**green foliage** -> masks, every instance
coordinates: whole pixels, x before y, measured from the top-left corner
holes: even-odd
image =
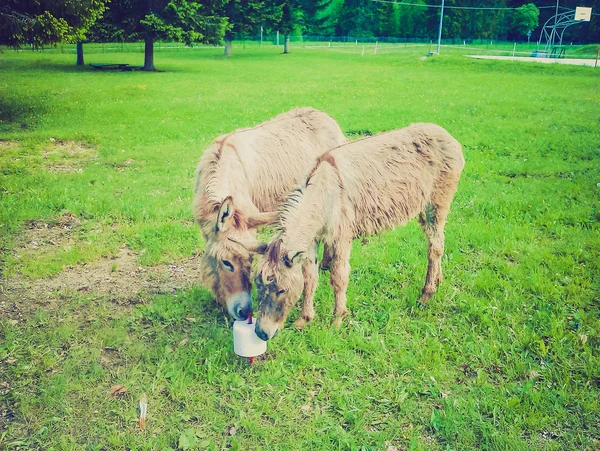
[[[265,30],[270,30],[274,25],[278,23],[281,17],[281,10],[273,1],[257,0],[228,0],[225,3],[222,15],[228,18],[228,26],[226,38],[230,40],[237,36],[241,36],[253,34],[259,34],[261,25]]]
[[[222,1],[192,2],[185,0],[154,0],[149,2],[144,0],[112,0],[109,6],[109,10],[104,20],[99,23],[100,30],[107,33],[111,30],[122,30],[124,39],[142,39],[149,34],[155,39],[180,41],[190,45],[194,43],[206,43],[215,44],[221,42],[226,24],[226,19],[218,14],[218,9],[222,6]]]
[[[539,14],[540,12],[538,8],[532,3],[528,3],[517,8],[512,14],[511,31],[517,35],[524,35],[538,27]]]
[[[101,17],[105,9],[106,0],[8,0],[0,9],[0,44],[16,47],[26,44],[31,44],[35,49],[48,45],[55,45],[62,42],[76,42],[84,39],[86,31]]]
[[[333,26],[331,16],[336,6],[335,0],[317,0],[313,1],[307,0],[302,0],[301,4],[302,10],[301,30],[305,34],[313,35],[330,34]]]
[[[0,375],[1,447],[9,449],[150,449],[317,450],[321,449],[492,450],[594,450],[598,448],[600,405],[600,278],[600,178],[598,138],[598,73],[594,68],[472,60],[451,52],[421,61],[424,49],[375,56],[299,49],[283,60],[278,49],[263,46],[224,60],[220,48],[160,53],[164,73],[76,71],[71,55],[25,52],[0,53],[0,206],[0,230],[3,278],[12,273],[26,285],[85,262],[91,271],[96,260],[108,261],[124,243],[137,254],[143,270],[158,262],[171,262],[203,252],[203,245],[191,214],[195,167],[203,151],[215,137],[241,127],[251,126],[297,106],[310,105],[332,115],[352,138],[427,120],[445,126],[463,145],[467,164],[447,223],[443,283],[426,308],[416,303],[426,270],[426,241],[416,223],[354,243],[348,299],[351,315],[339,331],[329,327],[334,302],[327,272],[321,272],[315,305],[316,321],[300,332],[290,324],[270,343],[267,355],[252,366],[233,354],[228,318],[200,285],[149,297],[134,305],[85,291],[52,293],[44,304],[12,298],[6,288],[0,295],[4,309],[0,321]],[[47,245],[48,253],[25,254],[17,241],[29,220],[50,222],[70,211],[82,224],[71,232],[72,246]],[[45,166],[50,138],[87,143],[97,149],[96,158],[87,162],[80,172],[52,173]],[[147,431],[137,429],[137,401],[143,392],[149,399]],[[111,385],[125,384],[128,395],[107,397]],[[116,54],[95,53],[95,62],[113,62]],[[121,53],[118,60],[134,64],[139,54]],[[33,309],[14,316],[13,307]]]
[[[299,25],[302,19],[301,0],[274,0],[277,9],[281,12],[279,20],[275,26],[282,34],[288,36],[292,34],[297,26]]]
[[[414,37],[421,37],[426,35],[427,26],[427,20],[426,16],[427,12],[426,8],[410,6],[400,6],[404,3],[425,4],[425,0],[403,0],[396,6],[395,10],[399,16],[399,27],[397,36]]]

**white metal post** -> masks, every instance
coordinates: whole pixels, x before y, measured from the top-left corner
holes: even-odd
[[[444,11],[444,0],[442,0],[441,7],[440,15],[439,30],[438,36],[437,51],[438,56],[440,53],[441,40],[442,32],[443,21]]]

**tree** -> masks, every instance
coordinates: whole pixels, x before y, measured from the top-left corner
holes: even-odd
[[[407,38],[409,37],[422,36],[426,34],[426,27],[427,23],[426,18],[427,8],[421,7],[415,5],[424,5],[424,0],[403,0],[395,6],[397,6],[399,15],[399,35]],[[409,5],[403,5],[407,3]]]
[[[302,13],[300,26],[303,33],[315,34],[319,35],[324,34],[329,34],[332,30],[331,21],[332,13],[337,3],[333,0],[301,0],[300,5],[302,9]]]
[[[513,11],[512,18],[510,26],[510,30],[513,35],[520,36],[526,35],[529,31],[533,31],[539,24],[539,10],[532,2],[519,7]]]
[[[29,44],[34,48],[40,48],[46,45],[55,45],[62,42],[78,42],[78,65],[83,65],[83,56],[81,42],[85,37],[85,33],[102,15],[105,9],[106,0],[5,0],[5,5],[0,7],[0,44],[6,45],[17,48],[24,44]]]
[[[284,54],[288,54],[290,51],[290,36],[296,27],[301,21],[302,15],[301,4],[300,0],[278,0],[276,3],[276,7],[280,15],[277,27],[284,36]]]
[[[116,29],[122,29],[124,38],[129,39],[143,39],[145,43],[144,65],[142,70],[149,71],[155,71],[153,46],[156,39],[167,39],[179,41],[191,46],[195,43],[217,44],[221,42],[227,25],[227,19],[218,13],[223,5],[223,0],[204,0],[200,3],[194,1],[180,0],[112,0],[105,20],[98,24],[97,29],[110,30],[112,25]]]
[[[375,23],[375,13],[376,3],[369,0],[345,0],[340,7],[338,14],[338,18],[336,30],[340,35],[348,35],[362,37],[372,37]]]
[[[398,6],[392,3],[380,3],[375,6],[375,12],[374,31],[377,36],[397,36],[399,31],[399,19],[396,13]]]
[[[235,34],[248,34],[256,31],[262,25],[270,26],[280,20],[281,14],[281,10],[275,5],[273,1],[255,0],[227,0],[225,4],[223,14],[228,20],[228,24],[225,33],[225,45],[224,56],[231,56],[232,48],[232,42]]]

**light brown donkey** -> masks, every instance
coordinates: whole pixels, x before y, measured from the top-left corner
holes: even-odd
[[[254,237],[254,228],[276,221],[277,215],[276,210],[314,164],[316,157],[331,148],[346,143],[346,139],[336,121],[324,113],[310,108],[300,108],[280,115],[269,121],[252,128],[240,129],[216,139],[204,153],[198,166],[194,202],[194,217],[201,227],[207,245],[202,261],[202,281],[214,293],[216,300],[228,310],[231,316],[237,319],[245,319],[252,311],[250,273],[251,254],[233,240],[246,240]]]
[[[267,252],[258,266],[257,284],[259,316],[256,325],[256,334],[265,341],[272,338],[283,325],[285,318],[304,290],[304,300],[301,316],[295,323],[300,327],[314,318],[313,298],[316,285],[316,243],[323,240],[333,252],[330,279],[335,295],[334,325],[338,328],[347,312],[346,297],[350,268],[349,259],[353,238],[361,236],[375,234],[405,223],[417,215],[428,240],[428,270],[421,298],[424,303],[431,297],[442,278],[441,261],[444,248],[444,227],[452,199],[457,187],[464,163],[461,146],[444,128],[431,124],[415,124],[402,129],[381,134],[338,147],[322,154],[300,188],[293,192],[283,206],[280,218],[281,232],[267,247],[256,242],[244,243],[249,250]]]

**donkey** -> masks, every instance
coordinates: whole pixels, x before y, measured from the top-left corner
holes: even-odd
[[[304,300],[300,316],[295,325],[302,327],[314,318],[313,300],[317,282],[316,243],[323,241],[332,249],[330,280],[335,295],[334,326],[339,328],[346,313],[346,295],[350,269],[349,260],[353,239],[360,236],[376,234],[407,222],[416,215],[428,240],[428,266],[426,279],[420,300],[426,304],[442,279],[441,260],[444,248],[444,227],[452,199],[457,187],[464,163],[461,145],[444,129],[434,124],[414,124],[408,127],[359,140],[330,150],[321,155],[302,185],[290,195],[282,207],[279,221],[280,233],[267,245],[254,241],[243,243],[248,250],[265,254],[258,264],[256,280],[259,314],[255,328],[257,335],[265,341],[273,337],[283,325],[287,315],[304,289]]]
[[[243,320],[252,313],[250,270],[252,254],[235,242],[254,238],[256,228],[276,221],[278,208],[285,200],[287,196],[311,168],[316,158],[325,151],[348,142],[335,120],[324,113],[310,108],[300,108],[279,115],[271,120],[251,128],[241,129],[217,138],[202,155],[198,167],[193,205],[194,215],[206,242],[206,248],[201,263],[201,277],[203,282],[213,293],[218,303],[225,307],[233,318]]]

